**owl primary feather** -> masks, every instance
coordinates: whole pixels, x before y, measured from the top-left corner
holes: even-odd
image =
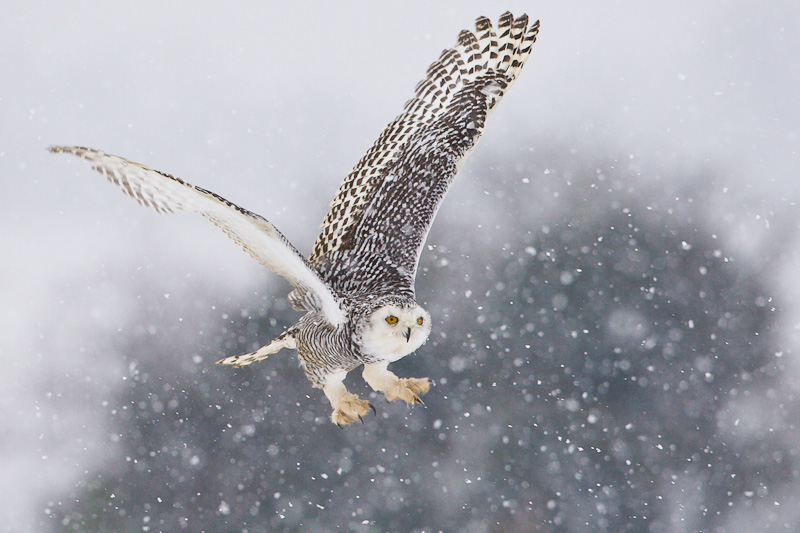
[[[360,419],[373,406],[346,390],[344,382],[347,373],[362,365],[365,382],[388,399],[417,404],[430,387],[429,378],[398,378],[387,365],[415,351],[426,341],[431,329],[431,316],[415,300],[414,283],[419,257],[432,221],[451,182],[480,137],[487,118],[515,80],[528,57],[538,34],[539,21],[529,25],[526,14],[516,18],[505,12],[494,28],[488,18],[477,18],[475,32],[461,31],[455,47],[445,50],[431,66],[398,117],[392,121],[340,185],[309,258],[305,258],[269,221],[207,190],[126,159],[86,147],[51,146],[51,152],[72,154],[92,162],[93,167],[135,200],[162,213],[193,211],[206,217],[268,269],[286,278],[294,288],[288,297],[294,309],[306,313],[272,342],[251,353],[224,358],[217,363],[239,367],[255,363],[284,348],[296,349],[302,368],[313,386],[323,390],[333,409],[331,420],[341,426]]]

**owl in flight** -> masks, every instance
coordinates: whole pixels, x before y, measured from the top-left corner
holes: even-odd
[[[431,329],[431,317],[415,300],[414,283],[419,257],[432,221],[451,182],[480,137],[487,118],[515,80],[528,57],[539,30],[538,21],[529,26],[526,14],[515,19],[511,13],[502,14],[495,30],[487,17],[477,18],[475,32],[462,31],[454,48],[445,50],[431,66],[399,116],[390,124],[340,185],[309,258],[305,258],[269,221],[207,190],[120,157],[89,148],[58,146],[49,148],[53,153],[69,153],[90,161],[94,168],[136,201],[161,213],[193,211],[206,217],[266,268],[286,278],[293,287],[288,297],[294,309],[305,312],[299,321],[266,345],[251,353],[224,358],[217,364],[239,367],[263,360],[284,348],[296,349],[303,371],[315,388],[321,388],[332,405],[332,422],[343,426],[359,419],[373,406],[345,389],[346,374],[363,364],[363,378],[376,391],[384,393],[387,400],[401,399],[410,404],[418,403],[430,386],[429,378],[398,378],[387,366],[414,351],[426,341]]]

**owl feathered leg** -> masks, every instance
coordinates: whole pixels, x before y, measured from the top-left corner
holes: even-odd
[[[392,372],[388,370],[388,362],[379,362],[381,363],[368,364],[364,364],[363,377],[368,384],[375,390],[380,392],[384,392],[386,399],[390,401],[401,399],[410,404],[422,403],[420,396],[428,392],[431,382],[429,378],[400,378]]]
[[[261,361],[265,359],[270,355],[279,351],[285,348],[292,349],[296,349],[296,342],[291,330],[287,330],[268,344],[253,352],[247,354],[227,357],[216,362],[216,364],[225,365],[231,365],[237,368]]]
[[[346,376],[347,372],[342,371],[329,375],[326,379],[325,383],[322,387],[323,391],[333,407],[333,411],[331,417],[332,422],[340,426],[347,425],[357,420],[363,422],[362,415],[366,414],[371,408],[374,413],[374,408],[369,402],[359,399],[357,395],[348,392],[343,382]]]

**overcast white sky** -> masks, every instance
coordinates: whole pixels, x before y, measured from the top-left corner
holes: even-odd
[[[717,168],[720,205],[736,214],[730,229],[743,253],[760,253],[762,242],[771,242],[769,218],[795,214],[800,196],[800,53],[800,2],[710,1],[511,2],[290,3],[241,1],[209,5],[192,2],[6,2],[0,22],[0,215],[3,249],[0,282],[2,331],[0,349],[6,367],[0,378],[0,516],[10,516],[12,530],[26,527],[44,488],[53,483],[69,485],[86,465],[86,449],[42,445],[55,424],[78,435],[98,430],[90,409],[70,419],[46,402],[49,382],[42,378],[42,368],[80,375],[102,375],[113,362],[92,360],[87,370],[85,335],[122,325],[135,299],[130,282],[139,267],[162,279],[165,289],[190,277],[229,286],[233,296],[271,278],[198,217],[166,219],[139,208],[78,161],[45,153],[51,144],[83,144],[121,155],[195,182],[268,217],[306,252],[339,181],[398,111],[427,67],[479,14],[496,18],[505,9],[542,19],[539,40],[521,77],[493,117],[475,158],[497,146],[538,140],[639,159],[643,178],[668,175],[670,169]],[[780,269],[789,300],[796,298],[797,241],[783,243]],[[43,474],[27,487],[19,487],[19,476],[33,471]]]

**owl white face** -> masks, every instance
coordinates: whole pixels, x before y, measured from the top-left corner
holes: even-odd
[[[379,358],[390,362],[395,361],[416,350],[426,341],[431,330],[430,315],[421,306],[405,307],[390,304],[382,307],[371,314],[362,333],[361,346],[364,354]]]

